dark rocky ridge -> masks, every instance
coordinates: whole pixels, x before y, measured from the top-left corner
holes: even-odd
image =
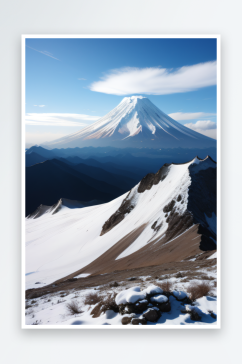
[[[42,203],[35,211],[27,216],[27,218],[33,218],[35,219],[42,216],[43,215],[49,210],[51,209],[51,206],[42,205]]]
[[[132,203],[131,199],[129,200],[130,191],[126,198],[123,201],[121,205],[117,211],[112,215],[110,217],[104,224],[100,235],[102,236],[103,235],[109,231],[123,220],[125,216],[125,214],[128,214],[133,210],[134,206]],[[142,193],[146,191],[146,190],[150,190],[153,185],[157,185],[159,182],[164,180],[168,174],[170,164],[164,164],[156,174],[152,173],[148,174],[140,181],[138,189],[138,193]],[[159,224],[159,230],[162,225],[163,224]],[[158,231],[157,226],[156,230],[154,229],[156,231]]]
[[[217,198],[216,194],[217,194],[216,188],[217,182],[216,174],[217,172],[216,168],[211,167],[204,170],[199,170],[199,165],[190,165],[189,170],[191,177],[191,184],[189,187],[189,192],[188,205],[187,209],[192,212],[193,218],[195,224],[199,224],[199,228],[198,233],[202,235],[200,246],[200,250],[212,250],[216,249],[216,245],[211,238],[213,238],[216,242],[216,234],[210,229],[206,219],[205,214],[211,219],[213,213],[217,216],[216,206]]]
[[[147,190],[150,190],[153,185],[157,185],[159,182],[164,180],[168,174],[170,164],[164,164],[159,170],[156,174],[152,173],[147,174],[144,178],[140,181],[138,189],[138,193],[142,193]]]
[[[117,211],[112,215],[110,217],[104,224],[100,235],[102,236],[103,235],[109,231],[123,220],[125,216],[125,214],[128,214],[133,210],[134,206],[133,204],[132,206],[132,199],[129,199],[130,191],[126,198],[125,198]]]
[[[183,204],[182,197],[180,194],[174,199],[169,202],[163,209],[166,214],[166,222],[169,224],[165,234],[165,239],[167,242],[175,238],[183,233],[193,225],[199,224],[198,229],[198,234],[201,234],[200,250],[216,250],[216,245],[212,239],[216,240],[216,234],[210,229],[205,216],[212,217],[212,213],[216,213],[216,168],[211,167],[211,162],[216,163],[209,156],[203,163],[202,165],[196,164],[189,166],[189,171],[191,178],[191,184],[188,191],[188,203],[187,210],[182,214],[179,213],[176,207],[176,203],[181,201]],[[126,214],[131,212],[133,210],[134,206],[129,198],[130,192],[122,203],[119,209],[107,220],[103,226],[101,234],[102,235],[109,231],[123,220]],[[164,164],[156,174],[151,173],[145,176],[141,181],[138,187],[138,193],[142,193],[151,189],[153,185],[157,185],[161,181],[165,179],[169,172],[169,168],[170,164]],[[158,232],[164,221],[161,221],[158,226],[156,220],[151,227],[155,232]]]
[[[188,203],[187,210],[182,215],[177,212],[176,207],[176,202],[174,199],[164,207],[163,211],[169,214],[166,220],[168,224],[168,228],[166,231],[166,240],[168,241],[180,235],[193,225],[198,224],[198,234],[201,234],[200,249],[204,251],[216,249],[216,245],[213,240],[213,238],[216,242],[216,234],[210,229],[206,220],[205,213],[208,217],[212,217],[212,213],[216,214],[216,168],[200,169],[199,165],[192,165],[189,167],[189,171],[191,178],[191,185],[189,186],[188,197]],[[178,203],[181,199],[180,195],[177,198]]]

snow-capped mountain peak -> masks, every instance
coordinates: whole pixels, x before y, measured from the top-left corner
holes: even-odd
[[[198,147],[215,146],[214,140],[187,128],[174,120],[163,112],[151,102],[148,98],[141,96],[126,97],[112,110],[107,114],[91,125],[86,127],[78,132],[49,143],[50,146],[57,147],[105,146],[128,147],[128,146],[139,147],[149,147],[153,148],[168,147]]]

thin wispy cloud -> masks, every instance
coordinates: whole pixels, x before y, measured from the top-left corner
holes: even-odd
[[[159,95],[181,93],[198,90],[198,89],[209,86],[216,85],[216,73],[217,65],[216,61],[212,61],[189,66],[184,66],[178,69],[169,69],[157,67],[143,68],[124,68],[112,70],[100,80],[92,83],[89,87],[92,91],[116,95],[142,94]]]
[[[33,48],[29,46],[25,46],[35,51],[45,55],[54,59],[60,61],[60,60],[53,56],[53,54],[47,51],[41,51]]]
[[[185,124],[186,127],[207,136],[212,138],[215,139],[217,138],[217,124],[214,122],[210,120],[200,120],[195,123],[189,123]]]
[[[64,133],[58,132],[58,128],[56,132],[54,132],[46,131],[48,132],[42,132],[38,131],[38,133],[28,132],[27,131],[25,135],[26,147],[30,147],[37,144],[38,145],[42,144],[46,142],[52,141],[56,139],[62,138],[62,137],[66,136],[66,133]]]
[[[78,78],[78,80],[82,81],[83,80],[87,80],[84,78]]]
[[[27,113],[25,117],[25,121],[26,125],[39,126],[57,126],[82,127],[86,126],[96,121],[101,117],[97,116],[81,114],[57,113]]]
[[[32,105],[36,107],[42,107],[40,108],[47,106],[45,105]]]
[[[177,113],[172,113],[168,115],[173,119],[177,121],[188,120],[194,120],[199,118],[203,118],[207,117],[216,116],[216,114],[210,113],[199,112],[191,113],[175,112]]]

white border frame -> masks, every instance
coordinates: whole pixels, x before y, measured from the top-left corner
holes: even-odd
[[[89,34],[85,35],[69,34],[52,34],[44,35],[27,34],[21,36],[21,328],[26,329],[84,329],[125,329],[131,330],[140,329],[138,330],[161,329],[221,329],[221,40],[220,35],[215,34],[205,35],[176,34],[164,35],[149,35],[137,34],[129,35]],[[26,325],[25,322],[25,42],[26,38],[102,38],[151,38],[212,38],[217,39],[217,298],[217,325],[164,325],[150,326],[112,325],[83,325],[77,326],[73,325]]]

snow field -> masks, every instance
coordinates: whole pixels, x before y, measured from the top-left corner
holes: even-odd
[[[139,250],[155,238],[163,236],[168,226],[163,208],[172,200],[176,200],[179,194],[182,198],[180,202],[176,201],[176,210],[181,214],[187,209],[188,189],[191,182],[188,167],[192,164],[198,164],[202,162],[196,158],[192,161],[182,165],[170,165],[167,177],[149,190],[138,194],[138,185],[133,188],[128,198],[132,200],[135,207],[121,222],[104,235],[100,236],[103,224],[120,206],[123,200],[127,197],[127,193],[108,203],[84,208],[71,208],[65,207],[55,214],[47,213],[36,219],[26,219],[26,289],[40,287],[48,284],[79,270],[93,261],[110,248],[126,235],[142,225],[146,225],[144,230],[132,244],[119,255],[116,259],[125,257]],[[159,232],[155,232],[151,227],[155,221],[163,224]]]

